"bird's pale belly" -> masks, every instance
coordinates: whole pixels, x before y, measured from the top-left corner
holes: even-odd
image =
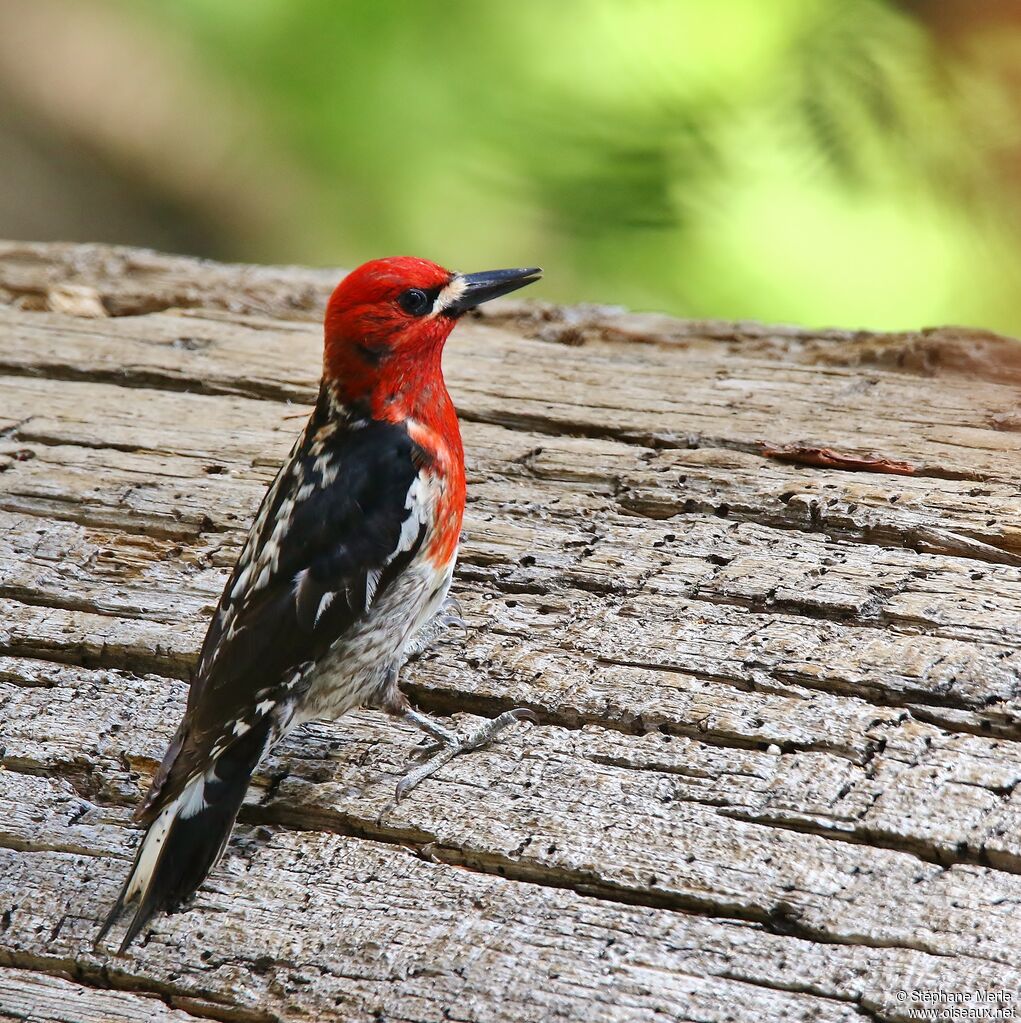
[[[327,653],[311,670],[307,678],[305,693],[296,710],[293,724],[314,719],[332,719],[367,703],[376,702],[393,678],[391,668],[398,662],[408,642],[436,612],[444,601],[450,586],[453,564],[441,571],[423,558],[418,564],[411,566],[389,586],[379,602],[373,605],[362,621],[333,645]]]

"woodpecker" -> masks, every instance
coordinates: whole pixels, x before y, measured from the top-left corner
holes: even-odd
[[[465,506],[465,471],[458,419],[442,375],[441,356],[447,337],[464,311],[539,280],[539,268],[456,274],[422,258],[400,257],[370,261],[349,274],[335,289],[326,309],[323,373],[315,408],[264,498],[206,633],[182,720],[135,816],[145,830],[125,883],[96,940],[97,946],[129,906],[135,909],[119,949],[123,953],[155,913],[175,911],[200,886],[224,850],[254,770],[273,744],[297,726],[312,719],[333,719],[356,707],[377,707],[413,723],[433,739],[439,752],[401,779],[398,799],[455,755],[487,743],[507,724],[533,715],[523,708],[511,709],[462,738],[415,710],[397,686],[400,666],[447,603]]]

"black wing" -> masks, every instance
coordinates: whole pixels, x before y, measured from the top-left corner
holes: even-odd
[[[409,494],[427,458],[401,425],[366,420],[352,426],[327,418],[327,402],[322,398],[304,433],[265,498],[209,628],[189,696],[186,714],[139,812],[142,821],[152,820],[209,757],[215,744],[230,737],[233,722],[252,718],[263,691],[272,691],[319,658],[348,630],[407,564],[423,541],[426,528]]]

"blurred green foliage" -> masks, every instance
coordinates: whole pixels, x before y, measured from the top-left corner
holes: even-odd
[[[542,264],[547,297],[663,309],[685,315],[895,328],[955,320],[1021,332],[1021,266],[1016,195],[991,154],[1012,146],[1016,111],[977,63],[941,50],[922,22],[895,3],[869,0],[518,0],[514,2],[328,0],[142,0],[151,19],[198,42],[211,78],[241,89],[259,111],[268,137],[308,172],[294,218],[257,258],[352,264],[376,255],[408,252],[461,268]]]

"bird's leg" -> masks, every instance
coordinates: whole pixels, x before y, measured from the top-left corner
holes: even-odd
[[[528,708],[516,708],[504,712],[495,718],[485,722],[462,737],[438,724],[419,712],[409,708],[401,715],[404,719],[438,740],[440,744],[438,750],[429,760],[409,770],[397,785],[395,799],[399,801],[421,782],[433,774],[456,756],[479,748],[491,742],[503,729],[517,721],[526,720],[537,722],[537,716]]]
[[[426,715],[410,707],[400,715],[404,720],[418,728],[434,739],[435,743],[426,748],[429,752],[448,746],[456,746],[459,740],[456,733],[434,721]]]
[[[398,784],[395,797],[397,801],[456,756],[480,748],[494,739],[499,732],[516,721],[525,720],[537,722],[536,714],[525,708],[515,708],[483,723],[463,737],[435,721],[427,715],[413,708],[406,697],[396,686],[398,670],[394,664],[387,673],[388,687],[378,706],[385,711],[414,725],[435,741],[422,752],[429,759],[408,771]]]
[[[427,715],[413,708],[406,697],[397,687],[397,678],[400,667],[429,646],[446,627],[468,628],[461,615],[461,608],[455,597],[448,595],[436,614],[406,645],[400,662],[390,666],[382,699],[378,705],[387,712],[404,720],[426,733],[434,742],[425,747],[419,758],[428,757],[426,761],[410,769],[397,785],[395,800],[400,799],[456,756],[480,748],[494,739],[499,732],[516,721],[525,720],[537,721],[535,714],[526,708],[515,708],[483,723],[463,737],[433,720]]]

